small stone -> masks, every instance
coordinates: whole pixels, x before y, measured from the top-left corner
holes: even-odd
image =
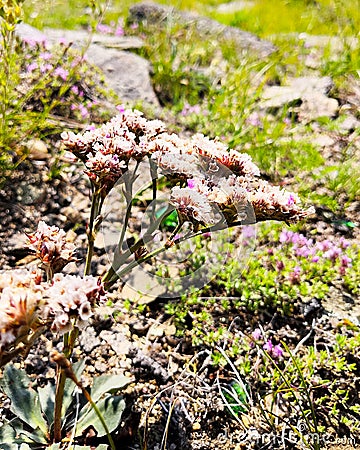
[[[334,139],[327,135],[317,135],[319,136],[315,136],[312,140],[312,143],[319,146],[320,147],[329,147],[334,145],[335,141]]]
[[[46,144],[42,140],[38,139],[31,139],[25,143],[25,147],[26,147],[29,153],[28,157],[33,160],[37,160],[41,161],[49,159],[51,155],[48,153],[48,149]]]
[[[96,333],[93,327],[87,327],[86,329],[82,331],[79,338],[79,342],[84,351],[89,353],[90,352],[101,344],[100,338],[96,336]]]
[[[223,14],[227,14],[234,13],[241,10],[250,8],[254,6],[256,4],[252,1],[246,0],[239,0],[235,1],[232,1],[228,3],[223,3],[219,5],[216,9],[217,12]]]

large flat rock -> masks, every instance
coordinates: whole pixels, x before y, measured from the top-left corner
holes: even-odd
[[[276,47],[271,42],[261,39],[252,33],[246,32],[235,27],[227,26],[209,18],[190,12],[183,12],[169,6],[160,5],[152,2],[146,2],[142,3],[138,3],[132,6],[129,11],[129,22],[144,22],[152,24],[159,24],[171,22],[176,22],[185,26],[194,25],[199,33],[204,36],[211,36],[231,41],[241,50],[245,52],[251,52],[262,57],[267,57],[276,51]]]
[[[285,86],[270,86],[264,89],[260,106],[262,109],[273,110],[288,108],[299,113],[299,118],[311,121],[321,117],[335,117],[338,111],[339,104],[336,99],[328,97],[329,92],[334,85],[330,77],[301,77],[290,79]]]
[[[143,44],[142,39],[135,37],[102,35],[98,33],[91,34],[83,30],[63,30],[47,28],[41,31],[27,24],[19,24],[17,28],[17,34],[23,39],[28,41],[45,42],[49,43],[53,45],[60,42],[71,44],[73,48],[85,49],[85,54],[88,62],[100,68],[104,72],[106,84],[119,96],[122,101],[136,102],[141,101],[158,106],[158,100],[151,84],[150,73],[150,63],[145,59],[126,50],[140,48]]]

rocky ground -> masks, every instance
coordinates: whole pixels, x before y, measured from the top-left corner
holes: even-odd
[[[91,325],[82,334],[75,352],[75,359],[86,357],[84,383],[90,385],[92,376],[107,373],[122,373],[132,377],[134,381],[126,390],[127,408],[121,430],[114,436],[120,449],[219,449],[282,448],[283,442],[263,443],[255,434],[267,428],[255,406],[249,417],[248,422],[233,418],[226,409],[220,393],[221,387],[235,377],[231,365],[219,370],[212,364],[210,350],[204,346],[193,346],[191,340],[191,324],[187,334],[180,338],[175,336],[176,329],[172,318],[164,313],[164,300],[151,299],[142,313],[137,307],[126,308],[124,300],[135,293],[129,288],[119,285],[109,294],[114,305],[101,308]],[[60,161],[64,166],[59,177],[49,179],[49,172],[55,161],[49,145],[35,141],[30,147],[29,158],[17,168],[0,192],[0,235],[2,252],[0,262],[3,269],[31,264],[32,258],[27,249],[25,232],[33,231],[40,219],[65,229],[78,247],[79,263],[68,265],[67,272],[82,273],[86,240],[86,227],[89,211],[89,187],[80,167],[64,159]],[[308,60],[309,74],[305,77],[288,77],[284,85],[266,87],[258,109],[270,114],[291,103],[298,118],[298,126],[293,132],[295,138],[308,138],[320,147],[328,165],[338,162],[344,148],[350,147],[355,161],[360,159],[359,123],[357,112],[360,102],[360,83],[355,81],[352,90],[332,98],[332,79],[317,74],[317,57],[325,38],[303,35],[301,44],[311,45],[313,50]],[[151,86],[148,62],[126,50],[142,45],[140,38],[112,38],[95,36],[89,50],[89,58],[104,69],[111,87],[126,100],[146,100],[159,108],[159,103]],[[359,199],[346,206],[340,218],[328,210],[319,208],[315,220],[308,227],[316,227],[325,236],[342,235],[360,246],[360,203]],[[54,377],[54,365],[48,361],[49,348],[61,345],[48,336],[42,336],[24,364],[29,374],[37,376],[37,383],[41,385]],[[180,21],[197,21],[202,32],[227,33],[230,39],[239,39],[239,45],[258,51],[262,57],[276,50],[271,43],[229,28],[225,29],[206,19],[181,14]],[[356,299],[341,303],[337,297],[324,306],[326,313],[319,314],[315,325],[319,336],[323,337],[338,319],[360,320],[360,311]],[[294,345],[310,331],[311,324],[299,307],[294,315],[285,321],[280,317],[261,318],[277,331],[278,335]],[[252,331],[254,325],[260,318],[251,316],[243,309],[226,318],[226,323],[238,329],[238,335]],[[106,244],[100,238],[97,242],[93,269],[101,276],[108,262]],[[331,121],[339,114],[339,110],[346,111],[346,117],[337,131],[326,131],[315,122],[315,118],[327,116]],[[55,30],[44,30],[47,38],[56,39],[63,35],[71,41],[85,39],[83,35]],[[168,13],[168,9],[144,10],[140,6],[132,11],[133,19],[142,14],[160,14],[162,21]],[[114,231],[114,223],[106,220],[102,232],[108,238]],[[351,220],[356,226],[351,231],[340,224],[345,220]],[[131,75],[118,69],[131,66]],[[286,448],[301,448],[286,441]],[[304,124],[312,124],[311,135]],[[3,416],[7,414],[5,402],[2,409]],[[285,183],[294,184],[291,176]],[[326,448],[340,448],[330,444]],[[219,323],[224,320],[219,313]],[[354,447],[343,445],[342,449]]]

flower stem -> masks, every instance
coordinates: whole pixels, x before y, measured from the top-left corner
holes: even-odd
[[[61,434],[62,410],[64,394],[65,383],[67,377],[65,369],[59,364],[57,364],[56,385],[55,397],[54,406],[54,433],[53,442],[56,443],[61,442]],[[71,356],[75,343],[79,331],[77,327],[74,327],[71,332],[65,333],[63,340],[64,346],[63,352],[65,357],[68,358]]]
[[[122,265],[139,249],[147,242],[149,238],[152,238],[151,234],[156,230],[164,219],[173,211],[173,207],[169,206],[165,212],[152,224],[146,232],[146,234],[127,250],[123,253],[120,253],[120,249],[117,247],[115,251],[114,258],[112,265],[102,279],[105,289],[111,287],[119,278],[116,274]],[[112,280],[111,284],[108,283]]]
[[[112,450],[116,450],[115,444],[105,421],[99,409],[93,400],[88,392],[83,386],[76,376],[74,372],[71,364],[68,358],[64,354],[58,353],[56,350],[52,355],[52,360],[58,365],[56,366],[60,368],[63,375],[64,384],[67,378],[71,379],[81,390],[86,399],[94,410],[100,421],[106,433]]]
[[[88,237],[88,244],[86,260],[85,265],[84,275],[89,275],[91,272],[91,263],[93,255],[95,238],[96,237],[95,222],[97,217],[99,216],[102,204],[101,199],[101,195],[98,189],[95,188],[93,192],[92,199],[90,217],[88,232],[87,231]]]

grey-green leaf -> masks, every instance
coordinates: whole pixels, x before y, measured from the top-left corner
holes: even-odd
[[[101,414],[105,421],[110,433],[116,429],[120,423],[123,412],[125,408],[125,402],[122,396],[108,396],[98,402],[97,406]],[[76,428],[76,436],[81,435],[84,430],[92,425],[97,432],[99,438],[107,434],[97,415],[94,410],[90,405],[86,405],[80,413],[80,418]]]
[[[55,386],[49,382],[43,387],[38,388],[38,392],[41,408],[47,419],[49,427],[53,424],[54,418],[54,414],[55,392]]]
[[[42,415],[40,405],[39,397],[36,391],[30,387],[30,380],[24,371],[17,369],[12,365],[7,365],[4,371],[3,377],[1,381],[1,386],[5,393],[11,401],[10,409],[14,414],[29,425],[33,429],[39,428],[43,433],[45,438],[47,436],[48,430],[46,422]]]
[[[95,404],[99,400],[102,395],[106,393],[111,391],[115,391],[123,388],[133,381],[131,378],[125,376],[119,375],[103,375],[98,377],[94,378],[93,385],[91,392],[91,397]]]
[[[17,450],[18,446],[16,442],[16,433],[15,429],[11,426],[7,424],[0,427],[0,439],[1,449],[8,450]]]

